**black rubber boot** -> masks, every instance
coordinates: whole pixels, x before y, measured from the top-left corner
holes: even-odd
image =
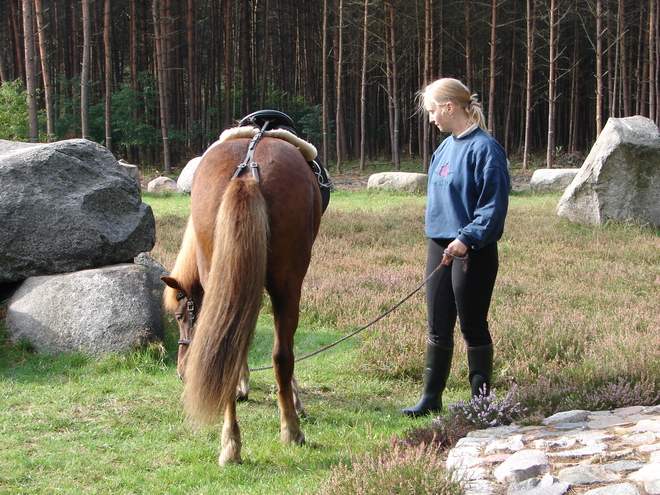
[[[425,373],[423,393],[422,397],[416,405],[402,410],[403,414],[414,417],[427,415],[433,413],[439,412],[442,407],[442,392],[444,391],[451,367],[453,348],[443,348],[435,346],[429,343],[427,349]]]
[[[488,345],[477,347],[468,347],[467,349],[469,372],[469,379],[473,397],[481,395],[489,395],[493,371],[493,343]],[[484,393],[484,385],[485,387],[485,394]]]

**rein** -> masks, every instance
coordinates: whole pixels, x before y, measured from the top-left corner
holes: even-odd
[[[355,336],[373,325],[400,307],[405,302],[422,289],[427,283],[439,270],[443,269],[443,276],[447,272],[446,266],[441,263],[426,277],[424,281],[382,314],[356,330],[332,343],[294,360],[295,363],[309,358],[315,355],[325,351],[346,340]],[[195,314],[195,305],[191,298],[186,294],[182,292],[177,295],[177,300],[187,298],[187,307],[190,324],[190,330],[193,329],[196,317]],[[463,257],[449,256],[464,263],[463,268],[465,271],[467,264],[467,255]],[[267,370],[275,368],[271,365],[262,367],[249,369],[250,372]],[[192,341],[189,339],[178,339],[178,345],[189,345]]]
[[[370,327],[400,307],[406,301],[422,289],[433,276],[446,265],[439,264],[425,279],[422,283],[411,291],[400,300],[382,314],[356,330],[332,343],[294,360],[295,363],[309,358],[315,355],[325,351],[346,340],[351,338]],[[187,297],[187,305],[189,321],[191,322],[190,329],[194,328],[195,318],[195,308],[194,303],[191,298],[184,293],[178,293],[177,300]],[[262,367],[249,369],[250,372],[273,369],[273,365]],[[188,345],[192,342],[190,339],[179,339],[178,345]],[[466,263],[468,257],[456,257],[449,255],[453,258]],[[443,268],[443,274],[448,271]]]

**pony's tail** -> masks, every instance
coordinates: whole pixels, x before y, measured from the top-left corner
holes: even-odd
[[[267,207],[258,183],[251,178],[229,182],[216,217],[211,264],[203,305],[188,354],[185,389],[185,408],[188,418],[201,423],[211,423],[220,418],[227,405],[236,400],[236,390],[241,368],[245,364],[262,302],[266,273],[269,228]]]

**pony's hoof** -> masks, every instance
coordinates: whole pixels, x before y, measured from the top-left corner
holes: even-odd
[[[297,445],[301,445],[305,444],[305,436],[302,430],[298,430],[297,434],[294,436],[289,433],[281,435],[281,441],[284,443],[289,443]]]
[[[219,457],[218,462],[219,466],[223,466],[235,464],[242,464],[242,460],[240,455],[234,457],[230,455],[225,455],[223,452]]]

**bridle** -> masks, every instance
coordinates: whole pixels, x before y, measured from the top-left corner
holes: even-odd
[[[193,298],[189,296],[184,292],[179,292],[176,297],[177,301],[184,299],[186,299],[186,305],[188,317],[189,326],[189,330],[193,331],[196,320],[196,309],[195,304]],[[191,343],[191,339],[178,339],[178,345],[182,345],[186,346]]]

